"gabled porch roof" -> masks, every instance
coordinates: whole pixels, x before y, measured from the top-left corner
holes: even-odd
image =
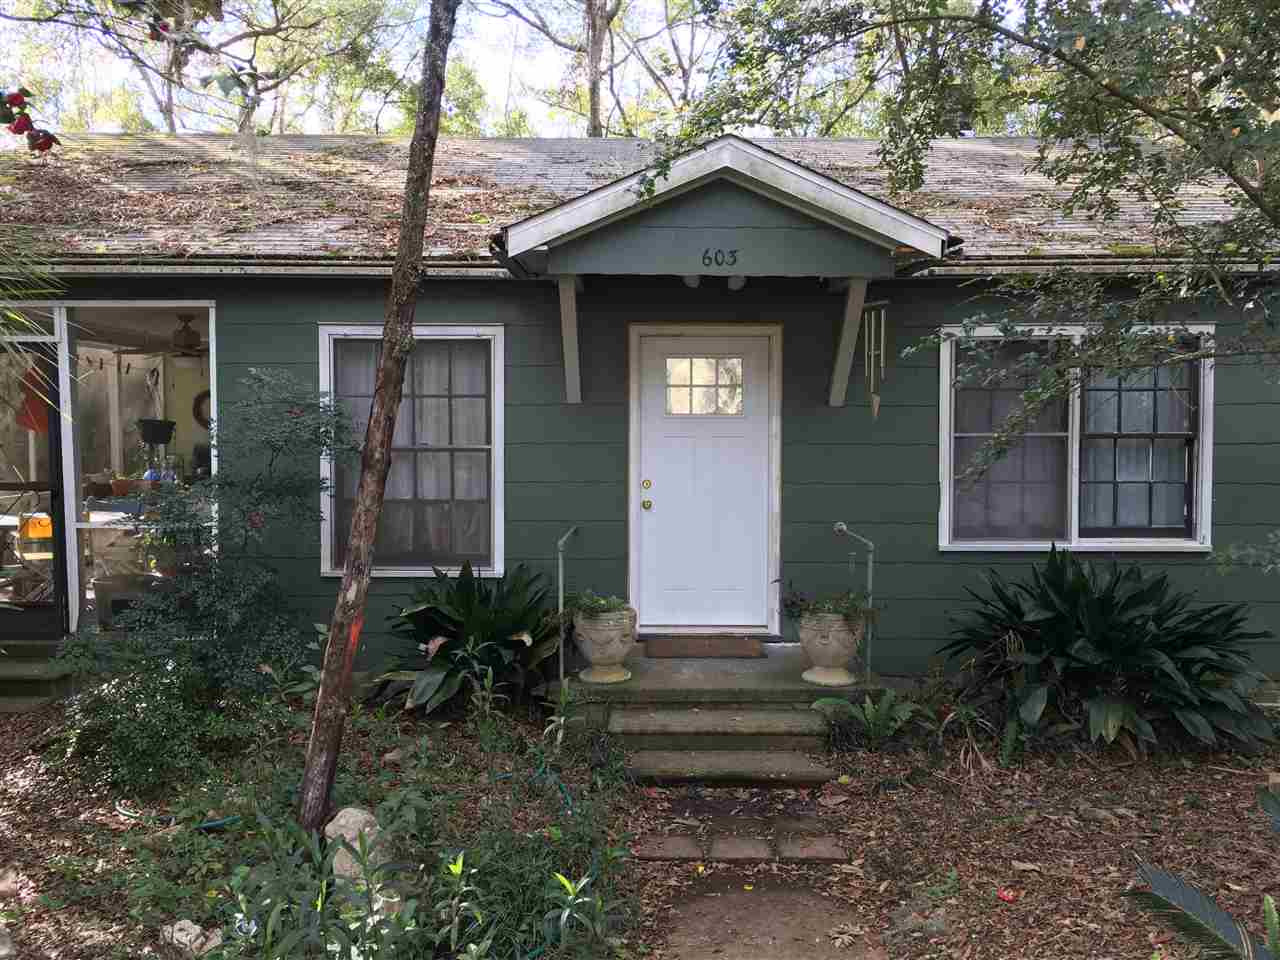
[[[956,241],[948,230],[734,135],[725,135],[672,161],[668,173],[658,176],[653,168],[639,171],[506,227],[496,238],[503,255],[533,273],[546,272],[551,251],[624,220],[629,219],[717,181],[724,181],[881,250],[889,260],[895,251],[906,248],[940,260]],[[855,262],[839,273],[882,275],[882,269],[864,270]],[[741,269],[722,272],[763,275],[772,271]],[[651,268],[633,272],[661,272]]]

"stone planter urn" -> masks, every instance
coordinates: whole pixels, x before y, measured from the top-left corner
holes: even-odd
[[[806,613],[799,619],[798,632],[803,651],[813,665],[802,674],[802,679],[813,684],[825,686],[845,686],[857,682],[847,667],[859,651],[865,631],[865,620],[859,619],[851,623],[843,614],[827,613]]]
[[[589,614],[579,612],[574,615],[574,634],[577,647],[591,665],[580,673],[580,679],[585,682],[601,684],[623,682],[631,677],[631,672],[621,665],[636,643],[637,613],[630,607],[613,612]]]

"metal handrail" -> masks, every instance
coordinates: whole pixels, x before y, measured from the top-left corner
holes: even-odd
[[[567,542],[578,530],[578,525],[574,524],[557,541],[556,547],[557,555],[557,587],[559,642],[559,681],[562,690],[565,682],[565,639],[564,604],[564,561]]]
[[[838,536],[845,536],[859,541],[867,547],[866,595],[868,609],[872,608],[874,600],[874,569],[875,545],[871,540],[850,530],[844,521],[834,523],[833,533]],[[871,677],[871,648],[874,617],[868,617],[864,629],[864,664],[865,680],[869,685]],[[856,551],[849,551],[851,577],[856,576]]]

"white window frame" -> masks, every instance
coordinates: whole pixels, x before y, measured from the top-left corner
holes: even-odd
[[[1194,533],[1192,538],[1133,537],[1119,538],[1085,538],[1080,536],[1079,515],[1081,413],[1082,397],[1077,385],[1068,401],[1068,535],[1061,541],[956,540],[952,538],[954,427],[954,377],[956,337],[970,336],[986,339],[1004,339],[1004,333],[996,326],[979,326],[967,331],[959,325],[943,327],[944,339],[940,346],[939,471],[940,494],[938,549],[944,552],[1045,552],[1054,545],[1080,552],[1209,553],[1211,549],[1213,483],[1214,359],[1199,360],[1200,367],[1196,474]],[[1019,328],[1031,339],[1070,339],[1079,343],[1086,332],[1082,324]],[[1144,332],[1168,330],[1173,335],[1192,333],[1211,340],[1214,330],[1213,324],[1196,324],[1166,328],[1155,326],[1141,328]]]
[[[474,339],[487,340],[490,348],[492,397],[491,404],[491,495],[492,564],[472,567],[478,576],[501,577],[505,572],[504,399],[504,326],[498,325],[414,325],[414,341],[432,339],[459,340]],[[320,324],[319,329],[319,385],[322,395],[334,396],[333,346],[336,339],[382,339],[382,324],[346,325]],[[321,576],[340,577],[344,571],[333,564],[333,497],[330,491],[321,494]],[[429,576],[433,574],[432,565],[380,567],[375,563],[371,576],[384,578]],[[321,476],[329,486],[333,481],[333,462],[322,458],[320,466]],[[460,565],[439,567],[445,572],[455,576],[460,570]]]

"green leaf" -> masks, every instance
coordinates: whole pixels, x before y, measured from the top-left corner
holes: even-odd
[[[1280,953],[1280,920],[1274,899],[1267,894],[1264,898],[1264,924],[1266,932],[1268,949],[1275,953]]]
[[[410,710],[428,702],[437,692],[444,683],[447,675],[452,668],[443,666],[439,667],[430,667],[417,672],[415,680],[406,698],[405,709]]]
[[[1174,715],[1188,732],[1197,739],[1207,744],[1215,744],[1217,739],[1212,727],[1202,714],[1198,711],[1185,708],[1178,708],[1173,710]]]
[[[1263,810],[1270,818],[1272,829],[1280,835],[1280,795],[1268,789],[1260,787],[1257,792],[1258,800]]]
[[[1085,700],[1089,715],[1090,740],[1096,740],[1100,738],[1109,744],[1114,742],[1115,738],[1123,727],[1128,704],[1114,697],[1104,696]]]
[[[1019,707],[1019,716],[1024,724],[1030,727],[1036,726],[1039,722],[1047,704],[1049,689],[1046,684],[1034,684],[1026,689]]]
[[[1130,893],[1131,897],[1148,912],[1173,928],[1189,943],[1199,948],[1202,960],[1238,960],[1243,957],[1259,960],[1277,960],[1276,956],[1248,932],[1246,928],[1225,911],[1210,897],[1171,874],[1140,861],[1139,872],[1152,890]]]

